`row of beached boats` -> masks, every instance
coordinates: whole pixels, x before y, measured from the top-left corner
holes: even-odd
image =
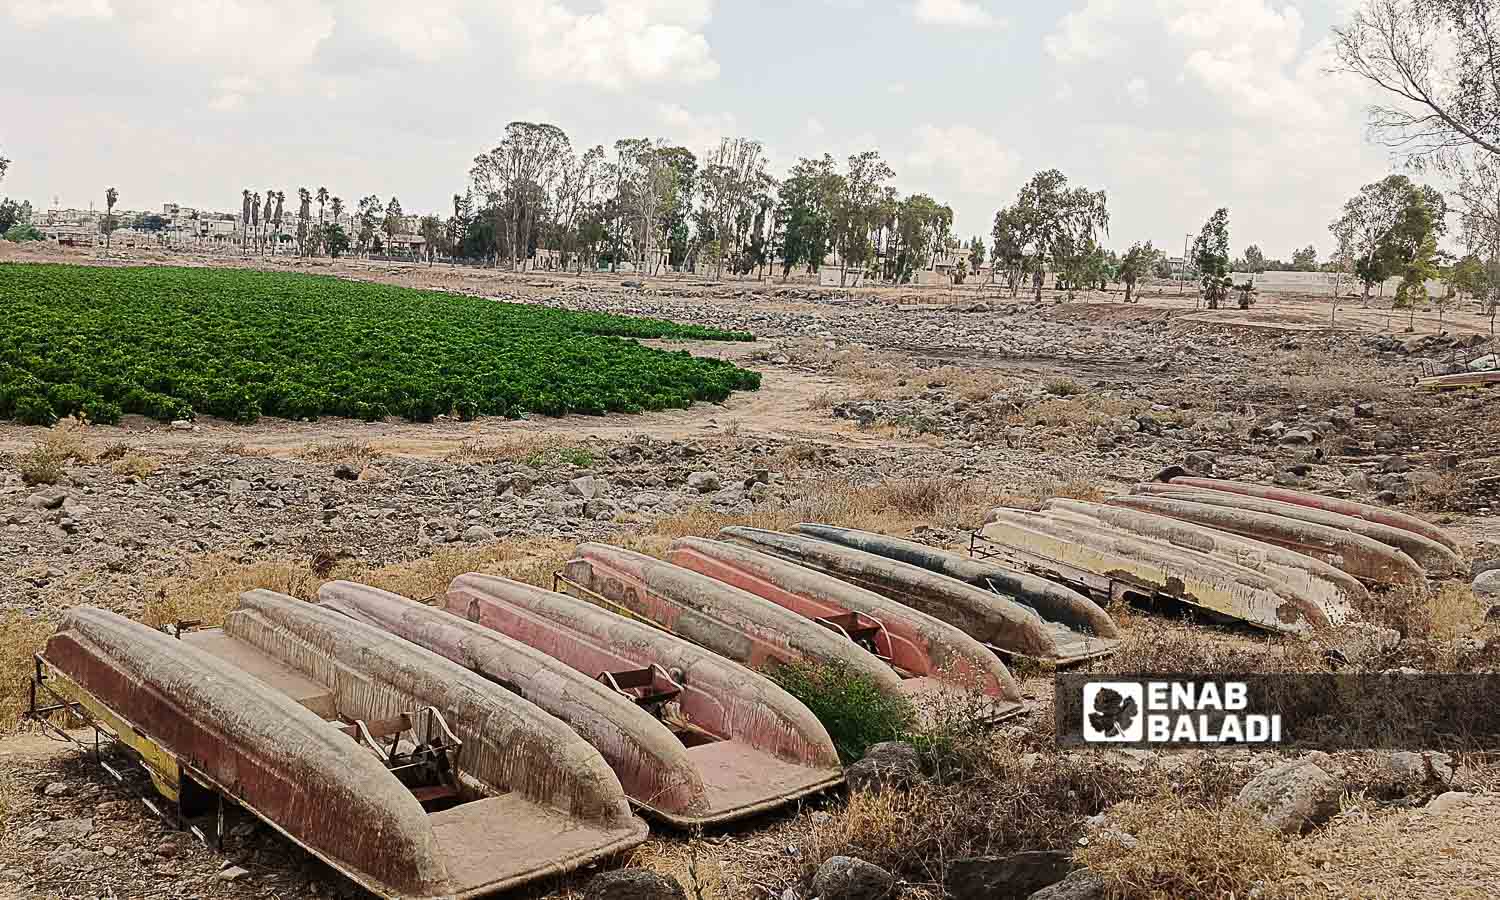
[[[1457,560],[1442,532],[1389,511],[1264,493],[1273,490],[1177,478],[1105,504],[1053,500],[1041,511],[996,510],[975,541],[992,559],[960,555],[884,535],[814,523],[779,532],[731,526],[712,539],[681,538],[659,559],[604,544],[582,543],[549,590],[491,575],[456,577],[437,607],[345,580],[322,585],[315,604],[261,589],[245,593],[220,628],[163,633],[101,609],[75,608],[37,659],[34,711],[39,722],[68,707],[132,749],[163,796],[186,812],[204,792],[231,799],[370,890],[388,897],[469,897],[500,890],[616,852],[645,840],[647,826],[635,813],[682,828],[726,822],[790,802],[842,781],[839,755],[823,723],[773,678],[783,665],[837,666],[924,712],[961,695],[968,713],[997,721],[1021,711],[1021,695],[1003,659],[1028,658],[1063,666],[1111,653],[1119,643],[1115,623],[1095,598],[1164,597],[1276,631],[1295,632],[1339,623],[1371,583],[1400,583]]]

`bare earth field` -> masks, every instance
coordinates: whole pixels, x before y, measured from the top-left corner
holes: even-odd
[[[334,260],[260,260],[158,253],[105,262],[80,254],[3,249],[0,260],[266,267],[754,331],[753,344],[670,344],[763,372],[763,388],[716,405],[633,416],[375,422],[263,420],[249,427],[202,419],[185,431],[129,416],[121,426],[0,427],[0,887],[0,896],[77,898],[362,896],[357,889],[261,824],[242,820],[222,853],[169,829],[68,746],[16,725],[31,657],[63,610],[86,602],[156,623],[222,617],[240,590],[264,586],[307,598],[327,578],[352,578],[429,600],[457,573],[485,570],[544,584],[579,540],[605,540],[659,553],[671,539],[736,523],[838,522],[960,548],[991,506],[1113,495],[1173,464],[1222,477],[1272,481],[1415,511],[1454,531],[1475,563],[1500,557],[1500,425],[1494,393],[1419,394],[1410,387],[1428,361],[1486,345],[1490,323],[1473,309],[1414,315],[1343,301],[1330,328],[1328,298],[1264,295],[1251,310],[1201,310],[1171,287],[1125,305],[1119,293],[1013,298],[997,287],[836,289],[800,282],[527,273]],[[992,733],[954,738],[979,775],[965,785],[831,796],[709,834],[654,833],[626,862],[677,878],[689,897],[806,900],[817,865],[835,853],[862,857],[896,872],[901,898],[943,897],[943,858],[1069,849],[1103,880],[1051,897],[1254,896],[1377,897],[1495,897],[1500,764],[1479,754],[1429,762],[1416,773],[1389,753],[1339,754],[1315,761],[1343,782],[1339,813],[1304,837],[1274,836],[1235,810],[1232,799],[1251,778],[1281,760],[1271,753],[1061,753],[1052,745],[1052,673],[1019,668],[1029,712]],[[1126,646],[1097,671],[1328,671],[1329,650],[1362,670],[1495,671],[1500,664],[1500,610],[1462,578],[1421,599],[1384,598],[1361,625],[1300,642],[1118,609]],[[67,462],[57,486],[24,484],[20,459],[39,446]],[[526,896],[581,897],[588,871],[530,888]]]

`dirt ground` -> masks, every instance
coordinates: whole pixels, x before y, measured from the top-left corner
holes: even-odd
[[[120,428],[0,426],[0,731],[0,846],[0,896],[52,898],[361,896],[352,886],[255,821],[239,821],[228,848],[216,853],[162,824],[71,747],[15,723],[31,651],[68,606],[91,602],[154,622],[222,615],[240,589],[264,585],[307,597],[325,577],[353,577],[426,598],[461,571],[492,571],[541,582],[578,540],[612,540],[656,552],[671,538],[741,521],[773,526],[820,517],[958,548],[990,506],[1116,493],[1172,464],[1387,503],[1444,523],[1475,562],[1500,557],[1500,439],[1494,393],[1420,394],[1412,380],[1456,354],[1484,352],[1491,323],[1474,309],[1406,315],[1344,299],[1330,328],[1328,298],[1263,295],[1250,311],[1196,309],[1192,296],[1148,287],[1139,303],[1123,304],[1119,293],[1013,298],[997,287],[836,289],[800,281],[516,273],[349,260],[259,260],[135,250],[113,259],[0,244],[0,261],[254,266],[752,330],[751,344],[673,343],[671,348],[732,359],[763,374],[762,389],[712,405],[642,415],[433,423],[267,420],[248,426],[199,419],[186,431],[129,416]],[[1495,767],[1476,757],[1448,784],[1423,786],[1422,802],[1445,788],[1473,795],[1461,806],[1430,814],[1411,793],[1373,798],[1351,785],[1341,817],[1285,847],[1293,863],[1255,882],[1296,897],[1494,896]],[[858,803],[835,795],[707,835],[659,834],[629,860],[679,879],[692,897],[808,898],[808,871],[833,847],[869,847]],[[1499,641],[1495,614],[1458,578],[1419,609],[1379,613],[1402,640],[1370,667],[1445,671]],[[1285,642],[1119,610],[1128,644],[1115,666],[1169,662],[1172,647],[1210,660],[1300,654]],[[1051,673],[1020,672],[1031,710],[991,739],[1006,751],[1061,759],[1051,745]],[[22,458],[39,446],[66,458],[62,505],[41,510],[19,473]],[[1095,812],[1073,812],[994,851],[1075,846]],[[589,872],[540,884],[526,895],[577,896]],[[903,873],[903,897],[938,897],[943,885]],[[605,484],[598,497],[578,497],[569,485],[588,474]],[[1234,792],[1254,772],[1250,767],[1218,790]],[[707,491],[689,482],[705,471],[715,477]]]

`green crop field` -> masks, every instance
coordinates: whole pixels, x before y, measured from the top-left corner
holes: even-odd
[[[752,336],[649,319],[559,310],[317,276],[229,269],[0,264],[0,417],[41,425],[78,413],[97,423],[116,423],[122,413],[140,413],[163,421],[205,414],[248,423],[263,415],[302,419],[328,415],[375,420],[392,415],[425,422],[442,413],[457,416],[633,412],[723,400],[734,390],[756,390],[761,376],[726,362],[641,346],[634,338],[750,340]]]

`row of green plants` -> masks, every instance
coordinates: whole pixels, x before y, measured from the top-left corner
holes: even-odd
[[[5,340],[0,342],[0,417],[43,426],[73,414],[108,425],[130,412],[165,421],[205,414],[247,424],[264,415],[295,419],[336,416],[375,421],[392,415],[423,422],[440,415],[602,414],[684,407],[696,401],[723,402],[732,391],[758,389],[759,375],[719,360],[642,346],[637,339],[752,340],[752,335],[657,320],[565,310],[309,275],[231,269],[0,264],[0,306],[5,312]]]

